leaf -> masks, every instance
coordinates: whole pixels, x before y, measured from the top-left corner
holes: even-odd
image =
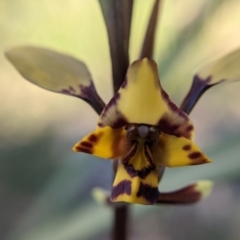
[[[240,70],[239,66],[240,60],[240,48],[224,56],[201,67],[194,76],[192,85],[187,95],[183,101],[181,105],[180,109],[189,114],[204,92],[211,87],[224,82],[232,82],[240,80]]]
[[[156,0],[153,7],[150,19],[148,25],[144,40],[140,57],[141,58],[147,57],[148,58],[152,58],[154,50],[154,43],[156,30],[159,11],[160,0]]]
[[[99,0],[100,5],[103,15],[107,29],[109,43],[110,47],[110,51],[112,63],[112,74],[113,78],[114,92],[118,90],[124,80],[129,63],[129,52],[128,54],[129,46],[129,42],[131,22],[133,2],[133,0]]]
[[[94,108],[96,112],[100,114],[104,106],[103,102],[98,95],[93,84],[91,75],[86,65],[82,62],[70,56],[53,51],[48,49],[30,46],[24,46],[22,47],[18,47],[6,52],[5,55],[18,71],[24,78],[42,88],[55,92],[74,96],[82,99],[90,104]]]

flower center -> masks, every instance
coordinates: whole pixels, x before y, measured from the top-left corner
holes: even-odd
[[[130,149],[128,153],[122,160],[122,162],[126,170],[131,177],[135,177],[137,176],[143,179],[147,177],[150,173],[156,169],[156,165],[153,159],[151,151],[153,146],[157,145],[159,141],[159,136],[160,132],[154,126],[142,125],[134,124],[127,127],[127,139],[131,145]]]
[[[137,142],[141,144],[145,144],[149,147],[159,142],[159,138],[160,132],[156,127],[147,125],[133,124],[134,125],[129,125],[127,128],[127,138],[129,142],[133,143]]]

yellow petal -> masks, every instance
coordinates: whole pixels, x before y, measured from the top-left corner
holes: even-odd
[[[157,200],[159,192],[158,191],[158,167],[152,162],[153,160],[150,151],[145,147],[141,144],[135,144],[130,150],[128,154],[121,160],[119,160],[118,166],[115,179],[113,185],[111,196],[111,201],[116,202],[125,202],[143,204],[154,204]]]
[[[159,126],[160,130],[164,132],[178,136],[183,136],[188,138],[192,137],[193,126],[186,114],[181,111],[169,98],[162,88],[159,81],[157,67],[156,63],[153,60],[145,59],[136,61],[129,67],[125,81],[118,92],[104,109],[99,120],[99,126],[111,126],[114,128],[122,127],[128,123],[147,124],[148,125]]]
[[[196,144],[189,140],[183,137],[177,138],[177,137],[162,133],[160,136],[160,146],[161,150],[159,154],[155,153],[154,154],[154,159],[157,159],[157,154],[159,157],[159,161],[161,165],[169,167],[185,166],[190,165],[195,165],[199,164],[210,163],[211,161],[205,154],[201,152],[201,151]]]
[[[222,57],[203,66],[198,70],[194,76],[191,88],[183,101],[180,107],[185,113],[189,114],[192,110],[195,105],[199,100],[203,93],[213,86],[225,82],[231,82],[240,80],[240,70],[239,66],[240,58],[240,49],[236,49],[236,50]]]
[[[69,94],[75,96],[82,95],[82,91],[81,87],[89,87],[92,83],[92,78],[90,73],[86,65],[82,62],[70,56],[53,51],[48,49],[36,47],[28,46],[24,46],[15,48],[5,53],[9,60],[19,72],[22,76],[31,82],[45,89],[56,92]]]
[[[138,176],[132,177],[129,175],[124,166],[120,161],[119,163],[117,173],[113,184],[111,196],[111,201],[116,202],[124,202],[142,204],[146,205],[153,204],[157,201],[158,195],[159,194],[158,189],[158,171],[156,170],[152,171],[146,178],[142,179]]]
[[[213,61],[203,66],[198,70],[196,75],[198,75],[200,79],[208,79],[209,77],[208,85],[211,85],[219,83],[223,81],[235,81],[240,80],[240,70],[239,66],[240,58],[240,49],[236,49],[228,54]]]
[[[55,92],[73,96],[83,99],[87,102],[100,114],[105,105],[104,103],[98,95],[94,86],[91,75],[87,67],[83,62],[65,54],[59,53],[48,49],[30,46],[23,46],[12,49],[4,54],[24,78],[42,88]]]
[[[101,128],[97,128],[96,130],[85,137],[73,147],[73,150],[77,152],[82,152],[94,155],[95,156],[108,159],[118,158],[123,153],[124,153],[126,146],[125,148],[126,131],[123,129],[111,129],[113,128],[106,126],[108,127]]]

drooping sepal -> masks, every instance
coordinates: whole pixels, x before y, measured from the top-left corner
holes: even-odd
[[[95,156],[108,159],[114,159],[120,157],[126,150],[126,131],[123,129],[111,129],[113,128],[106,126],[108,127],[98,128],[93,132],[91,133],[86,136],[73,147],[73,150],[77,152],[82,152],[94,155]]]
[[[170,167],[174,167],[185,166],[202,164],[206,163],[210,163],[211,161],[198,147],[195,143],[183,137],[179,137],[179,138],[174,136],[162,133],[160,136],[159,146],[160,146],[159,150],[155,152],[153,152],[153,156],[156,161],[158,160],[159,164],[163,166]]]
[[[90,73],[86,65],[82,62],[70,56],[47,49],[38,47],[28,46],[24,46],[15,48],[5,53],[7,58],[24,78],[42,88],[55,92],[73,96],[80,98],[89,103],[99,115],[101,113],[105,105],[97,93]]]
[[[207,64],[200,68],[194,76],[193,80],[192,85],[187,95],[183,101],[180,108],[182,110],[186,113],[189,114],[204,92],[213,86],[225,82],[231,82],[240,80],[240,70],[239,66],[240,58],[240,49],[236,49],[236,50],[218,59]]]
[[[103,110],[98,123],[99,126],[110,126],[114,128],[119,128],[124,126],[128,123],[133,123],[150,125],[159,127],[160,131],[177,136],[183,136],[190,139],[193,137],[193,125],[186,114],[179,109],[170,99],[169,97],[162,88],[159,81],[157,67],[156,63],[152,60],[146,58],[136,61],[128,68],[126,79],[119,90]]]
[[[212,191],[213,187],[213,182],[208,180],[202,180],[190,185],[183,188],[182,189],[171,192],[165,193],[160,193],[157,202],[159,204],[191,204],[196,203],[204,199],[209,196]]]

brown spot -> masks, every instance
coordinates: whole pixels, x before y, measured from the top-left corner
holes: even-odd
[[[137,193],[137,194],[138,197],[142,197],[147,200],[150,204],[154,204],[157,200],[159,195],[159,192],[157,187],[153,187],[148,184],[145,184],[141,182],[140,185],[139,189]]]
[[[126,125],[127,125],[127,123],[126,119],[125,119],[122,117],[118,117],[111,125],[112,128],[120,128]]]
[[[192,131],[193,129],[193,125],[189,125],[186,130],[188,131]]]
[[[85,148],[80,146],[77,146],[76,149],[78,151],[90,154],[92,154],[92,150],[90,149]]]
[[[74,88],[71,86],[70,86],[66,89],[62,89],[61,92],[68,95],[72,95],[76,96],[76,92]]]
[[[170,121],[169,122],[166,118],[162,118],[159,122],[158,125],[161,131],[168,134],[174,135],[178,137],[178,134],[176,132],[177,130],[180,126],[177,124],[171,124]]]
[[[81,146],[88,148],[92,148],[93,146],[91,143],[83,141],[82,143],[81,141]]]
[[[95,134],[91,134],[88,139],[89,141],[93,142],[97,142],[98,138]]]
[[[202,154],[199,152],[194,152],[190,154],[189,153],[188,157],[194,160],[195,159],[199,158]]]
[[[186,151],[190,150],[191,149],[191,145],[189,144],[190,145],[185,145],[182,149]]]
[[[131,181],[129,180],[124,180],[122,181],[118,184],[117,185],[112,187],[111,195],[111,199],[115,199],[120,195],[125,194],[130,195],[131,193]]]

